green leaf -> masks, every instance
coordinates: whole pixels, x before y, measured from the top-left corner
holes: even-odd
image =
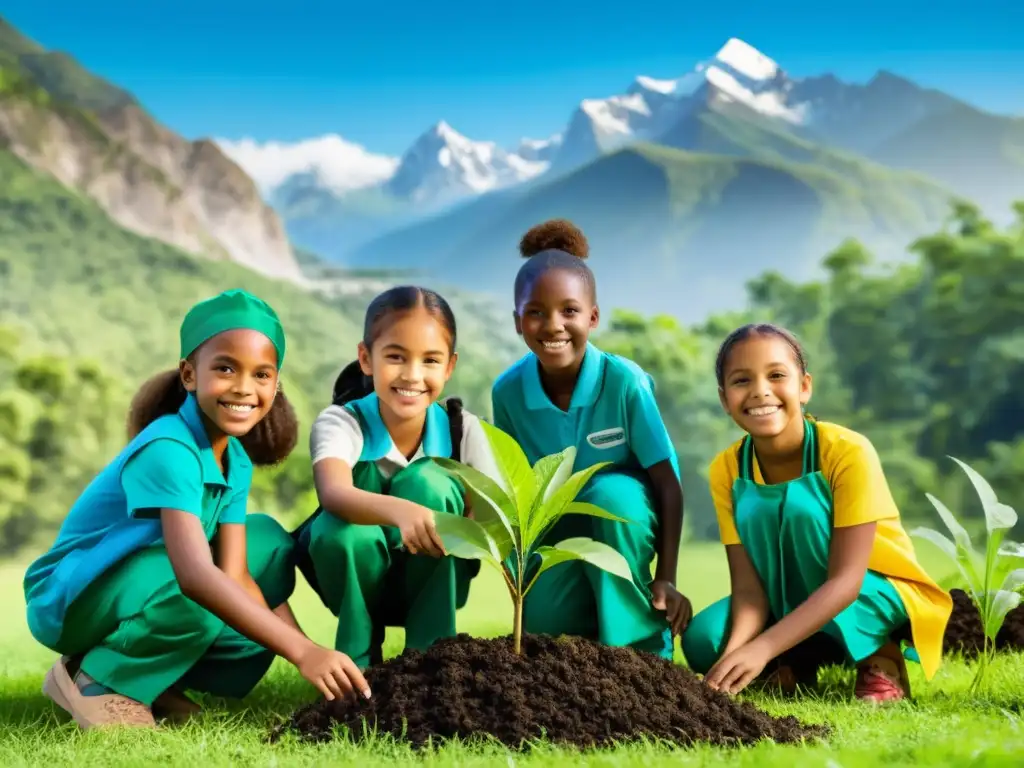
[[[954,542],[939,532],[929,528],[923,527],[917,527],[910,532],[911,536],[925,540],[930,542],[939,548],[954,564],[958,563],[958,559],[957,548]]]
[[[1006,575],[1003,579],[1000,588],[1007,591],[1018,591],[1021,586],[1024,585],[1024,569],[1015,569]]]
[[[524,539],[524,546],[529,546],[538,541],[552,528],[565,513],[566,508],[572,502],[595,473],[608,466],[612,462],[600,462],[573,474],[558,488],[551,495],[539,510],[535,510],[535,517],[530,522],[530,528]]]
[[[470,499],[475,520],[485,529],[493,540],[502,559],[512,551],[515,538],[515,530],[509,518],[510,513],[514,512],[513,502],[505,493],[499,484],[482,472],[466,465],[448,458],[436,457],[432,459],[440,466],[460,479]]]
[[[573,501],[563,510],[563,515],[572,514],[583,514],[624,523],[633,525],[633,521],[615,515],[596,505],[586,502]]]
[[[937,511],[940,517],[952,536],[956,545],[970,551],[974,549],[968,532],[956,519],[952,512],[938,499],[929,493],[925,493],[926,497]]]
[[[988,482],[977,472],[967,464],[952,456],[948,457],[959,464],[970,480],[982,504],[985,516],[987,529],[990,534],[996,530],[1012,528],[1017,523],[1017,515],[1012,508],[999,502],[994,491]]]
[[[537,491],[533,470],[523,450],[516,440],[500,429],[480,419],[481,425],[493,451],[499,470],[502,474],[507,494],[513,503],[516,513],[513,519],[518,520],[519,512],[530,506]]]
[[[1004,541],[998,551],[1001,556],[1007,557],[1024,559],[1024,545],[1013,541]]]
[[[982,588],[973,563],[968,553],[964,553],[954,542],[938,531],[925,527],[918,527],[911,531],[910,535],[923,540],[928,541],[938,547],[958,568],[965,581],[969,591],[975,594],[980,593]]]
[[[545,457],[538,461],[534,471],[537,475],[538,499],[539,503],[534,505],[535,509],[547,502],[551,497],[566,481],[571,475],[576,455],[576,446],[569,446],[561,452]]]
[[[1022,601],[1022,596],[1016,592],[1005,590],[998,590],[988,596],[989,609],[984,617],[984,631],[990,640],[994,640],[1000,629],[1008,613],[1020,605]]]
[[[552,487],[556,488],[560,486],[562,481],[570,475],[576,449],[571,446],[561,452],[544,457],[538,460],[533,469],[537,489],[530,509],[521,511],[520,524],[520,531],[521,537],[527,535],[538,510],[543,506],[543,502]],[[566,476],[560,481],[555,478],[562,473]],[[528,554],[524,549],[523,554]]]
[[[608,545],[585,537],[574,537],[557,543],[553,548],[559,552],[574,555],[578,558],[605,571],[628,581],[632,582],[633,578],[628,563],[623,555]]]
[[[474,520],[460,516],[446,513],[435,513],[435,527],[444,545],[447,554],[460,558],[497,561],[501,560],[495,543],[484,528]]]
[[[535,552],[541,559],[541,564],[525,590],[524,595],[530,590],[540,575],[554,566],[571,561],[584,561],[622,578],[632,581],[632,576],[627,562],[621,554],[609,546],[585,537],[578,537],[565,540],[554,546],[540,546]]]

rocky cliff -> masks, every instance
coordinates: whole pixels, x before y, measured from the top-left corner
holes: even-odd
[[[0,30],[0,146],[96,201],[120,225],[139,234],[169,243],[195,255],[235,261],[264,274],[301,283],[300,270],[278,215],[264,203],[253,181],[209,140],[189,141],[159,123],[131,98],[96,100],[91,76],[66,55],[43,53],[7,26]],[[66,83],[68,70],[75,72],[81,99],[65,88],[47,87],[48,81]],[[52,68],[62,67],[59,78]]]

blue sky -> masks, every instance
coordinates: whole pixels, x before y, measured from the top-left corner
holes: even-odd
[[[608,16],[584,7],[592,4],[526,0],[517,3],[375,0],[368,2],[188,0],[160,3],[132,0],[14,0],[0,5],[0,15],[48,48],[70,51],[88,68],[132,91],[161,121],[190,138],[205,136],[291,141],[336,132],[377,152],[400,154],[418,134],[442,117],[467,136],[513,144],[523,135],[543,137],[562,129],[579,99],[622,92],[638,73],[658,77],[679,76],[735,35],[762,50],[795,76],[831,72],[846,80],[864,81],[882,67],[957,95],[990,110],[1024,114],[1024,5],[1016,0],[845,2],[660,2],[614,3]]]

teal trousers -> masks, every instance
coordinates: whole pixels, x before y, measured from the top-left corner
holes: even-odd
[[[467,603],[470,581],[479,573],[480,562],[451,557],[435,558],[425,555],[410,555],[403,550],[399,529],[388,526],[353,524],[321,511],[309,527],[308,549],[324,603],[338,619],[334,648],[347,654],[362,670],[380,660],[385,626],[403,626],[406,631],[406,647],[423,651],[439,639],[456,635],[456,611]],[[378,472],[361,473],[357,485],[363,490],[390,495],[412,501],[442,514],[464,514],[464,499],[456,481],[428,458],[408,465],[385,482]]]
[[[594,504],[631,522],[625,523],[582,515],[566,515],[553,527],[542,543],[550,545],[574,536],[586,536],[609,545],[625,557],[633,577],[632,583],[583,562],[563,563],[543,573],[529,592],[524,603],[523,624],[525,633],[581,636],[612,646],[629,646],[672,659],[671,631],[664,613],[653,608],[649,586],[652,580],[651,570],[656,554],[655,536],[657,520],[649,484],[644,473],[613,472],[605,470],[593,476],[578,497],[578,501]]]
[[[273,662],[274,654],[225,624],[222,620],[183,594],[164,546],[152,546],[129,557],[96,580],[69,607],[57,652],[67,656],[81,656],[81,669],[100,684],[120,694],[148,705],[173,685],[225,697],[242,698],[259,682]],[[254,513],[246,518],[248,568],[272,609],[288,601],[296,585],[292,537],[271,517]]]

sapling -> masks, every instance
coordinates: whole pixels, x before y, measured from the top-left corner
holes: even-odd
[[[954,457],[949,457],[962,467],[981,502],[986,526],[987,540],[983,559],[975,550],[969,533],[950,510],[939,500],[930,494],[925,494],[936,510],[952,538],[930,528],[918,527],[911,532],[915,537],[932,542],[956,564],[965,583],[966,591],[979,611],[984,635],[983,649],[979,659],[979,665],[970,689],[975,691],[981,683],[994,650],[994,642],[1008,613],[1022,603],[1020,590],[1024,582],[1024,568],[1014,568],[1024,551],[1020,544],[1005,540],[1006,534],[1017,522],[1017,514],[1011,507],[998,501],[997,496],[987,481],[977,472],[965,463]]]
[[[626,580],[633,580],[627,561],[620,553],[607,545],[586,537],[568,538],[552,546],[537,544],[565,514],[584,514],[624,523],[630,522],[592,504],[576,501],[576,497],[593,475],[611,462],[603,462],[573,473],[576,450],[572,445],[559,453],[543,457],[531,466],[518,442],[501,430],[481,420],[501,476],[500,482],[469,466],[448,458],[433,458],[438,464],[460,480],[468,496],[472,518],[439,513],[435,516],[436,528],[448,554],[461,558],[478,559],[489,564],[501,573],[514,605],[513,640],[515,653],[521,653],[523,601],[541,574],[556,565],[572,561],[584,561]],[[535,556],[541,562],[527,583],[528,567]]]

